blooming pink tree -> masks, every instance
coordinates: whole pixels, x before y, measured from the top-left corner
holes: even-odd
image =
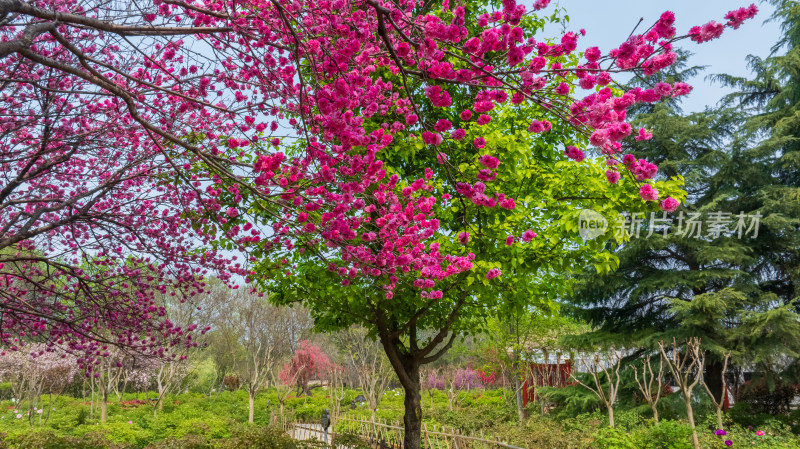
[[[74,381],[78,373],[75,357],[65,353],[59,353],[48,351],[45,344],[33,344],[26,347],[26,351],[17,351],[8,353],[0,357],[0,378],[11,383],[13,397],[17,408],[22,409],[24,405],[28,410],[26,414],[31,425],[38,416],[41,423],[44,407],[42,394],[50,394],[48,405],[53,401],[52,395],[59,396],[69,384]],[[45,416],[49,417],[49,407],[48,412]]]
[[[292,359],[285,365],[279,375],[279,377],[283,383],[288,384],[290,380],[294,380],[298,389],[298,394],[312,395],[309,386],[310,381],[318,379],[323,379],[331,362],[328,356],[316,345],[306,340],[300,341]]]
[[[624,138],[648,138],[649,130],[633,130],[625,117],[631,105],[689,93],[689,85],[661,83],[647,89],[611,89],[614,73],[625,71],[647,76],[666,68],[676,60],[673,44],[684,37],[704,43],[755,14],[754,7],[729,12],[725,24],[709,23],[680,36],[671,13],[665,13],[654,25],[607,52],[587,45],[579,58],[580,31],[566,33],[551,44],[534,35],[525,6],[506,0],[496,12],[475,4],[436,7],[416,0],[144,0],[133,3],[55,0],[0,0],[0,77],[3,81],[0,151],[0,266],[4,345],[16,347],[31,333],[85,354],[84,364],[103,356],[102,344],[124,345],[159,352],[173,344],[192,344],[190,330],[167,321],[153,296],[168,286],[189,297],[203,290],[203,274],[240,275],[263,282],[292,273],[292,256],[301,253],[327,262],[342,284],[367,281],[388,301],[405,288],[426,301],[437,302],[448,292],[447,282],[485,262],[460,250],[476,238],[469,230],[442,232],[438,218],[454,199],[477,209],[515,210],[517,200],[496,181],[514,160],[495,156],[491,129],[509,107],[526,107],[538,115],[525,129],[573,161],[583,161],[588,150],[605,159],[610,184],[625,178],[640,191],[641,198],[673,211],[679,204],[654,182],[656,166],[624,151]],[[419,363],[435,356],[468,296],[463,297],[428,346],[389,358],[407,392],[419,379]],[[406,143],[419,144],[424,165],[398,171],[395,159],[406,157]],[[406,421],[407,447],[419,447],[419,418]],[[506,274],[497,267],[481,267],[481,276],[498,283]],[[530,243],[537,230],[520,228],[514,232]],[[222,249],[245,252],[243,261],[222,254]],[[380,336],[384,347],[392,348],[393,331]],[[533,10],[547,8],[548,0],[536,0]],[[251,267],[270,254],[270,266]],[[440,244],[445,237],[462,245]]]

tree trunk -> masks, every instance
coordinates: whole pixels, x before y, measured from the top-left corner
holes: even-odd
[[[404,402],[405,411],[403,420],[404,422],[404,449],[421,449],[421,428],[422,414],[421,401],[420,372],[418,362],[412,360],[404,364],[404,369],[410,380],[410,383],[403,383],[404,393],[405,391]]]
[[[657,408],[656,404],[651,404],[651,408],[653,412],[654,420],[656,424],[659,422],[659,417]]]
[[[518,415],[519,422],[523,423],[527,417],[527,415],[524,404],[522,392],[522,382],[518,379],[516,373],[512,372],[510,376],[512,388],[514,389],[514,397]]]
[[[101,394],[102,398],[101,403],[101,422],[104,423],[107,421],[108,413],[107,415],[108,401],[108,392],[106,388],[103,388],[103,390]]]
[[[249,413],[248,422],[253,424],[254,420],[254,405],[255,393],[251,391],[248,392],[249,400]]]
[[[723,361],[719,360],[716,360],[707,362],[704,376],[704,380],[714,399],[717,403],[721,403],[724,401],[723,390],[723,375],[722,371],[723,367]]]
[[[696,429],[695,424],[691,402],[690,396],[684,394],[688,421],[692,430],[692,439],[695,449],[701,449]]]
[[[717,408],[716,410],[716,414],[718,426],[718,429],[723,429],[723,415],[722,408]]]
[[[614,413],[613,404],[607,404],[608,414],[609,423],[609,427],[614,428],[615,426],[614,417]]]

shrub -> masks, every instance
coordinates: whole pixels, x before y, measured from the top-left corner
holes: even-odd
[[[347,432],[345,432],[336,434],[332,441],[333,447],[345,447],[349,449],[371,449],[370,444],[365,440],[356,434]]]
[[[641,449],[634,437],[622,430],[614,428],[602,428],[597,431],[594,443],[592,447],[598,449]]]
[[[662,420],[657,424],[650,426],[638,434],[642,449],[692,449],[691,437],[692,431],[688,424],[670,420]]]

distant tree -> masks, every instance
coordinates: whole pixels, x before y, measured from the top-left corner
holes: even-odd
[[[216,311],[213,315],[213,331],[217,334],[215,351],[220,353],[216,356],[224,361],[241,382],[248,394],[248,422],[254,422],[256,395],[265,388],[272,377],[272,372],[277,369],[280,358],[291,354],[297,333],[306,333],[309,328],[295,318],[302,315],[300,308],[279,307],[271,304],[264,295],[252,291],[227,289],[224,285],[219,285],[212,290]]]
[[[353,370],[358,378],[360,387],[366,399],[371,411],[371,422],[375,423],[376,413],[384,394],[394,378],[394,372],[380,342],[370,336],[367,330],[361,327],[355,327],[340,332],[334,337],[346,359],[348,364]]]
[[[297,387],[298,395],[311,395],[309,384],[312,379],[319,379],[324,378],[325,372],[331,363],[329,357],[316,345],[306,340],[301,340],[292,358],[283,368],[279,376],[284,383],[288,383],[289,380],[293,379]]]
[[[5,353],[0,356],[0,378],[10,383],[15,406],[21,409],[25,405],[27,409],[26,416],[31,425],[37,417],[41,420],[41,415],[36,411],[43,408],[42,395],[46,393],[50,395],[49,404],[53,400],[52,395],[59,396],[63,391],[78,375],[78,369],[76,358],[72,355],[67,353],[54,351],[40,342],[23,346],[20,350]],[[49,417],[49,407],[45,417]]]
[[[646,355],[641,362],[641,375],[638,366],[632,365],[634,372],[634,377],[639,391],[653,412],[654,420],[657,424],[659,421],[659,415],[657,405],[660,398],[663,392],[664,380],[663,372],[664,364],[664,355],[659,352],[658,369],[654,370],[650,354]]]
[[[683,397],[689,424],[692,430],[692,439],[695,449],[701,449],[697,433],[692,402],[692,394],[694,389],[703,378],[704,355],[700,348],[700,338],[688,339],[683,349],[674,338],[670,347],[663,342],[659,342],[659,349],[669,369],[673,379],[676,383]]]
[[[571,376],[576,382],[593,393],[600,399],[607,409],[609,424],[610,427],[615,427],[614,410],[614,405],[618,395],[621,378],[620,370],[624,353],[616,349],[610,348],[605,350],[600,350],[593,354],[588,354],[578,358],[591,379],[591,382],[584,382],[581,378],[581,374],[577,371],[572,371]]]

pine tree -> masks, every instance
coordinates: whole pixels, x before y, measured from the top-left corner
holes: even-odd
[[[637,111],[637,124],[657,131],[651,141],[637,142],[635,150],[658,162],[664,174],[685,173],[688,202],[682,209],[684,215],[701,212],[707,219],[717,212],[730,214],[732,230],[738,213],[761,215],[758,234],[715,236],[704,229],[702,238],[682,237],[676,224],[671,227],[667,237],[634,238],[617,249],[621,267],[610,276],[585,275],[579,282],[571,299],[572,311],[599,327],[583,339],[612,339],[648,348],[661,339],[700,337],[707,352],[705,377],[716,399],[722,398],[722,365],[725,352],[732,351],[738,368],[755,369],[772,381],[786,375],[787,368],[799,372],[793,363],[787,366],[783,360],[797,357],[800,334],[796,304],[800,283],[798,268],[800,240],[800,113],[800,8],[795,1],[776,1],[777,11],[774,19],[783,21],[784,37],[774,48],[773,56],[763,60],[750,56],[750,66],[756,74],[752,80],[721,75],[713,78],[739,89],[719,105],[697,114],[683,115],[678,104],[664,104]],[[789,48],[785,55],[775,56],[783,48]]]

